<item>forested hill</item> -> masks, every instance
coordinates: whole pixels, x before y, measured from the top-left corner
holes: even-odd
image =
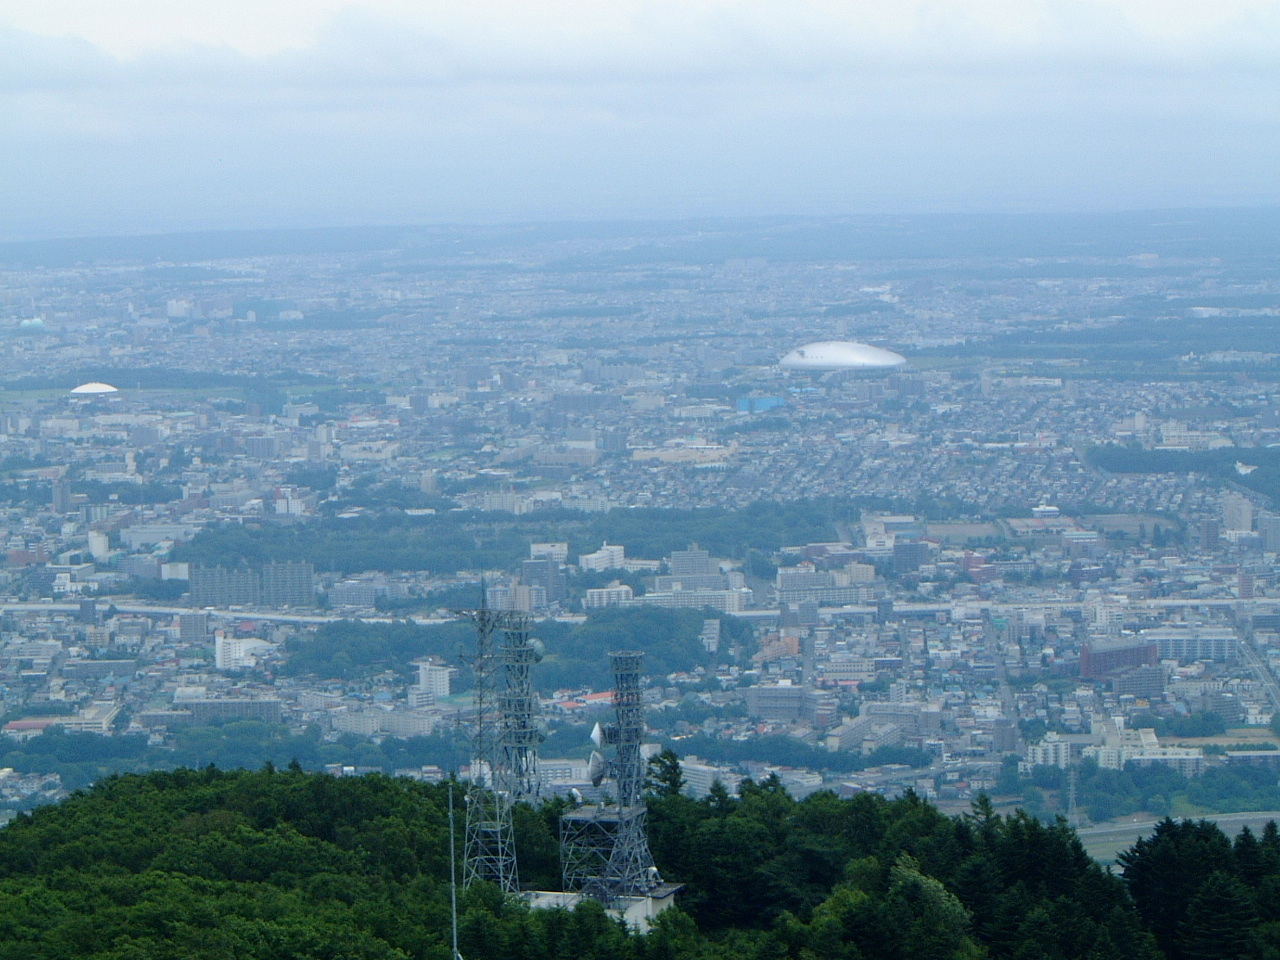
[[[686,883],[680,910],[668,912],[646,938],[628,934],[591,902],[571,912],[532,911],[483,887],[465,892],[461,902],[461,952],[469,960],[809,960],[942,960],[946,958],[1199,960],[1280,957],[1280,838],[1274,829],[1231,842],[1210,824],[1169,822],[1123,857],[1124,877],[1112,876],[1090,860],[1066,825],[1047,826],[1021,815],[1002,819],[981,805],[972,815],[950,819],[914,796],[892,801],[868,794],[845,801],[823,792],[797,803],[774,781],[697,801],[677,794],[670,765],[650,799],[654,854],[664,875]],[[0,960],[191,958],[297,960],[449,959],[447,789],[377,776],[339,779],[294,769],[223,772],[211,768],[112,778],[62,803],[21,817],[0,833]],[[518,810],[519,851],[526,881],[550,885],[557,871],[554,831],[558,806]]]

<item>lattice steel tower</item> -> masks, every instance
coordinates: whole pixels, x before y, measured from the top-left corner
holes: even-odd
[[[531,680],[532,667],[543,658],[542,642],[530,637],[527,617],[512,613],[504,619],[498,652],[503,678],[498,704],[501,716],[498,736],[499,762],[494,774],[495,787],[512,801],[538,799],[541,787],[538,763],[538,749],[545,736],[545,727],[540,717],[539,700]]]
[[[641,665],[643,653],[625,651],[610,654],[615,680],[614,704],[616,713],[617,744],[614,775],[617,783],[619,805],[626,808],[640,802],[646,773],[646,766],[641,750],[646,731],[641,684]]]
[[[467,803],[464,848],[464,887],[481,880],[493,882],[506,892],[515,893],[519,887],[514,845],[511,798],[502,781],[501,727],[492,712],[498,707],[498,687],[501,662],[496,636],[508,625],[507,613],[489,609],[483,594],[480,609],[461,612],[475,625],[476,645],[471,661],[475,680],[473,699],[475,719],[470,729],[471,777],[466,799]]]
[[[602,803],[566,813],[561,820],[563,878],[565,891],[580,892],[611,906],[621,897],[648,895],[660,882],[647,842],[646,809],[642,797],[646,766],[641,750],[645,733],[644,709],[640,685],[642,653],[627,651],[610,654],[615,680],[614,703],[617,723],[597,731],[597,745],[613,745],[615,757],[607,762],[598,754],[592,754],[593,781],[597,787],[607,773],[616,782],[617,803]]]

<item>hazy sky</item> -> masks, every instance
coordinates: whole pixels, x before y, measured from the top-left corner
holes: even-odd
[[[1210,0],[754,0],[414,0],[0,0],[0,238],[218,227],[487,220],[960,210],[1081,209],[1274,204],[1280,201],[1280,1]]]

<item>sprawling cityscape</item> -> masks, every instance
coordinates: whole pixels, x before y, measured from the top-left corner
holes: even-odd
[[[466,0],[109,0],[0,3],[0,753],[0,960],[1280,960],[1280,0],[1037,0]]]
[[[937,250],[897,258],[866,253],[890,228],[806,221],[575,230],[332,232],[282,250],[253,237],[175,238],[168,248],[11,245],[0,270],[0,464],[7,563],[0,572],[5,753],[0,790],[11,816],[120,770],[297,759],[314,768],[438,779],[467,769],[464,731],[476,719],[466,611],[480,606],[521,615],[547,652],[532,672],[546,729],[539,769],[545,791],[592,796],[590,727],[613,702],[605,653],[629,645],[645,653],[649,751],[672,748],[695,796],[775,774],[793,795],[913,792],[959,812],[981,795],[1080,825],[1130,815],[1274,808],[1280,753],[1273,717],[1280,702],[1280,511],[1280,382],[1266,327],[1280,309],[1280,288],[1253,258],[1162,238],[1077,255]],[[1128,770],[1125,794],[1106,775]]]

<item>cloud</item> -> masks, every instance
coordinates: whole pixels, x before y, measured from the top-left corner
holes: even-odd
[[[826,3],[815,0],[602,0],[343,3],[336,0],[173,3],[164,0],[33,4],[0,0],[0,105],[9,138],[24,147],[0,156],[0,214],[19,232],[436,218],[655,215],[987,207],[1166,206],[1279,201],[1280,4],[1252,2],[1033,0]]]
[[[6,46],[19,54],[18,71],[5,67],[4,76],[38,84],[42,64],[54,78],[92,75],[76,68],[95,65],[103,78],[184,81],[292,76],[304,81],[337,78],[352,82],[421,84],[482,79],[624,81],[633,79],[842,74],[925,65],[958,69],[1077,65],[1270,65],[1280,48],[1280,4],[1224,0],[1210,4],[1197,0],[856,0],[847,3],[810,0],[526,0],[452,0],[343,2],[339,0],[218,0],[200,4],[174,4],[165,0],[118,0],[110,4],[48,0],[39,4],[0,0],[0,24],[10,28]]]

